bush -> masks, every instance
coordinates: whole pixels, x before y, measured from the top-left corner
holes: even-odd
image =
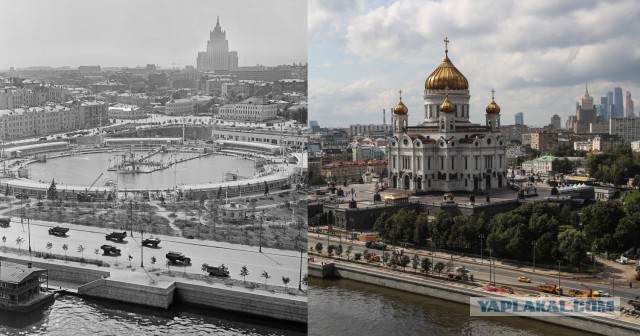
[[[354,254],[354,258],[357,262],[358,261],[361,259],[362,255],[362,253],[358,252]]]

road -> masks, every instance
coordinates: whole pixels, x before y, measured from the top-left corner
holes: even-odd
[[[261,253],[258,247],[211,241],[198,240],[172,236],[154,235],[162,240],[158,248],[144,247],[143,251],[145,268],[151,269],[151,257],[155,256],[157,261],[154,267],[162,269],[167,267],[165,255],[170,251],[178,251],[191,258],[191,265],[184,266],[177,264],[170,266],[172,270],[183,270],[190,273],[202,273],[201,267],[204,262],[214,266],[224,263],[229,269],[231,278],[243,280],[239,274],[242,266],[246,266],[249,272],[246,281],[265,282],[261,275],[266,270],[271,277],[270,284],[282,285],[282,277],[289,277],[292,285],[298,283],[299,279],[301,255],[299,252],[263,248]],[[100,259],[114,266],[116,257],[102,255],[102,249],[98,255],[93,252],[104,244],[112,245],[122,250],[121,255],[117,260],[120,267],[129,266],[128,255],[132,256],[131,264],[139,267],[141,258],[140,232],[135,232],[132,238],[127,231],[127,238],[121,243],[106,240],[105,235],[109,233],[106,229],[70,224],[60,225],[70,229],[65,238],[47,234],[49,228],[61,224],[52,222],[32,220],[21,225],[20,218],[13,217],[9,228],[0,228],[0,235],[6,237],[6,247],[19,248],[15,240],[20,236],[25,240],[20,246],[22,250],[28,250],[28,234],[30,225],[32,251],[48,252],[46,248],[47,242],[53,243],[51,253],[64,255],[63,245],[68,244],[67,255],[79,257],[81,253],[77,251],[79,245],[85,247],[84,255],[86,259]],[[306,274],[306,252],[302,256],[302,274]],[[144,234],[145,239],[151,235]]]
[[[535,286],[541,283],[547,283],[558,284],[558,276],[557,272],[536,270],[536,272],[532,272],[531,268],[516,268],[494,267],[492,271],[495,275],[495,283],[513,287],[517,287],[535,291]],[[621,286],[619,279],[616,283],[613,289],[611,280],[596,278],[590,278],[582,280],[577,280],[568,278],[566,273],[561,273],[560,284],[566,294],[570,288],[586,290],[581,284],[591,287],[594,290],[604,291],[616,296],[621,296],[621,303],[626,303],[630,299],[634,299],[640,295],[640,289],[632,289],[627,286]],[[477,262],[462,260],[457,256],[452,259],[450,254],[438,252],[432,256],[427,251],[422,251],[417,254],[421,257],[433,257],[434,262],[441,261],[445,263],[452,260],[455,266],[460,266],[464,265],[474,276],[475,280],[485,281],[489,281],[489,265],[486,259],[481,265],[479,259]],[[309,233],[308,240],[308,246],[314,246],[318,242],[323,243],[323,248],[326,252],[327,241],[326,236],[319,236],[314,233]],[[362,243],[357,242],[353,243],[343,239],[342,242],[344,250],[347,244],[352,244],[352,251],[361,253],[366,249]],[[531,279],[531,283],[521,283],[516,278],[520,276],[525,276]],[[382,255],[382,251],[379,250],[369,249],[371,253]],[[338,240],[332,239],[330,243],[338,245]],[[408,255],[412,258],[414,253],[408,251]],[[411,262],[408,266],[409,271],[411,271]]]

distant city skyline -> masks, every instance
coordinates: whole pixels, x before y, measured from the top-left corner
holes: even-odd
[[[640,34],[640,3],[633,1],[517,1],[427,1],[419,0],[335,1],[309,0],[309,68],[310,118],[316,120],[323,127],[361,123],[363,119],[382,122],[382,109],[388,110],[398,102],[398,91],[402,89],[403,101],[409,109],[409,125],[415,125],[424,119],[423,83],[444,57],[444,37],[449,38],[449,58],[468,80],[471,97],[471,122],[483,123],[486,105],[491,101],[491,90],[496,89],[495,99],[501,108],[502,125],[513,124],[515,112],[524,112],[525,123],[532,126],[548,125],[552,116],[557,114],[564,120],[575,113],[575,106],[588,83],[590,94],[598,99],[618,86],[636,96],[640,94],[640,47],[634,42]]]
[[[307,63],[307,33],[306,28],[307,10],[307,1],[291,0],[269,0],[257,1],[247,0],[227,1],[191,0],[179,2],[164,0],[146,0],[128,1],[124,0],[92,1],[68,0],[49,1],[45,0],[23,1],[0,0],[0,7],[6,13],[28,13],[28,15],[6,15],[0,22],[0,45],[4,51],[11,50],[0,55],[0,70],[41,66],[59,67],[64,66],[75,68],[84,65],[99,65],[103,67],[132,67],[156,64],[164,68],[183,68],[187,65],[196,66],[198,52],[206,49],[210,31],[214,29],[218,15],[229,40],[230,48],[240,52],[239,66],[271,65]]]

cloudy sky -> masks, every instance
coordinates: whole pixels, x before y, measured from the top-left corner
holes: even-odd
[[[534,125],[548,125],[553,114],[561,115],[563,125],[569,115],[575,115],[575,103],[583,93],[587,84],[595,102],[618,85],[631,93],[636,103],[635,114],[640,110],[640,1],[630,0],[529,0],[517,1],[495,0],[443,0],[439,1],[411,0],[394,1],[388,0],[309,0],[309,65],[310,119],[318,121],[321,126],[347,126],[353,123],[382,123],[382,109],[387,109],[387,123],[390,109],[398,102],[398,89],[403,89],[403,100],[409,109],[410,124],[418,124],[424,116],[422,97],[425,80],[444,57],[444,37],[449,38],[449,57],[469,81],[471,96],[471,118],[473,122],[484,122],[485,106],[490,102],[492,88],[496,89],[496,102],[501,106],[502,124],[513,124],[515,112],[524,111],[525,124]]]
[[[196,64],[197,52],[205,50],[210,31],[214,28],[219,14],[222,29],[227,31],[230,50],[238,51],[239,65],[275,65],[305,62],[307,58],[307,2],[298,0],[236,0],[232,1],[216,0],[92,0],[31,0],[27,1],[9,0],[0,0],[0,8],[3,14],[0,23],[0,69],[17,68],[32,66],[67,66],[76,67],[80,65],[125,66],[144,66],[148,63],[154,63],[170,69],[175,62],[177,67]]]

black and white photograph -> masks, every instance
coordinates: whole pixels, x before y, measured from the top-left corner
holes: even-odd
[[[0,165],[0,335],[303,335],[307,334],[307,145],[307,2],[295,0],[237,1],[103,0],[20,1],[0,0],[0,46]]]

